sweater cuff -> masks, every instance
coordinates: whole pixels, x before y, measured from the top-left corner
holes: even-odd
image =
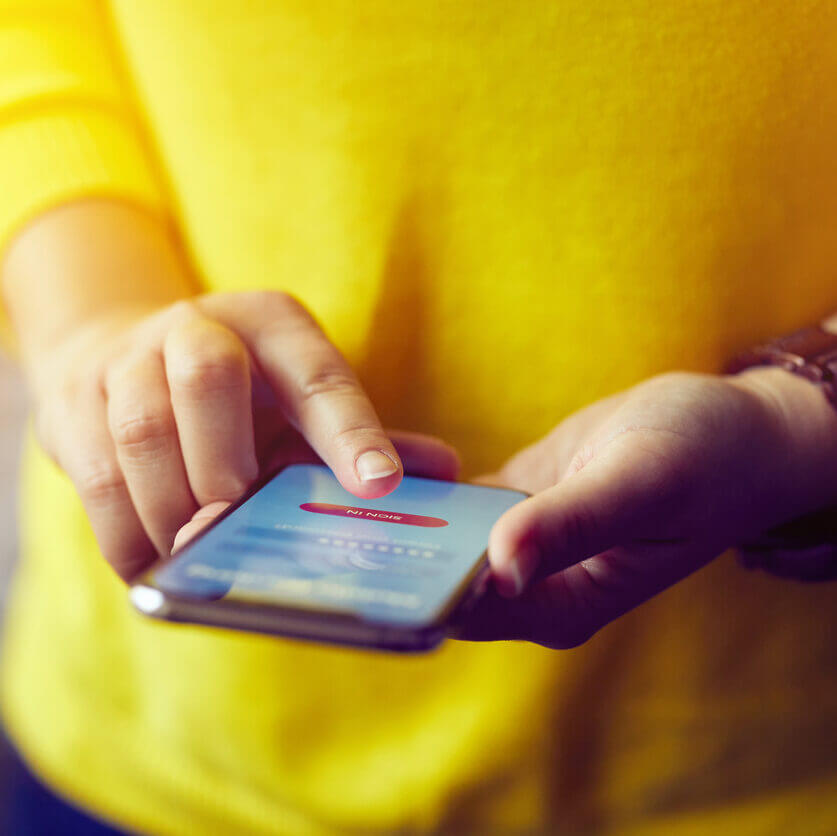
[[[17,119],[0,126],[0,259],[13,235],[35,216],[62,203],[89,196],[116,197],[139,203],[156,212],[164,212],[163,192],[139,137],[130,122],[106,111],[93,110],[64,110]]]

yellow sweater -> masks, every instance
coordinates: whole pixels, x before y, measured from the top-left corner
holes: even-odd
[[[561,0],[111,0],[0,0],[0,246],[30,217],[57,203],[93,193],[121,197],[173,218],[208,289],[286,288],[305,301],[356,366],[388,424],[438,433],[460,447],[470,475],[492,467],[582,405],[666,368],[716,370],[731,351],[837,310],[837,4],[778,0]],[[725,557],[571,652],[551,652],[528,644],[450,644],[426,658],[398,658],[143,620],[128,609],[124,589],[102,561],[71,485],[30,442],[26,457],[23,560],[12,600],[3,659],[4,718],[25,756],[54,788],[117,823],[153,834],[243,834],[422,831],[671,834],[833,834],[837,813],[837,616],[834,585],[804,586],[747,572]]]

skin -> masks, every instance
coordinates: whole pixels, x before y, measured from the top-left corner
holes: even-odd
[[[133,207],[106,201],[92,201],[59,208],[31,223],[12,243],[3,266],[3,285],[32,395],[36,430],[41,444],[75,484],[105,558],[123,579],[131,579],[159,556],[170,554],[178,530],[203,508],[217,509],[238,498],[265,468],[284,462],[321,458],[346,489],[362,499],[383,496],[398,486],[405,468],[435,478],[454,478],[459,465],[454,450],[439,441],[416,433],[386,433],[350,366],[301,304],[287,294],[261,291],[230,294],[201,294],[164,224]]]
[[[533,496],[506,512],[493,527],[488,547],[495,585],[457,630],[457,638],[475,640],[526,640],[559,650],[580,645],[609,623],[701,567],[732,545],[749,542],[769,528],[836,503],[837,489],[837,413],[814,386],[782,370],[768,367],[733,377],[680,373],[664,374],[585,408],[560,423],[551,433],[512,458],[498,471],[476,481],[524,490]],[[223,506],[205,509],[178,537],[179,544],[198,532]]]
[[[133,208],[101,200],[67,206],[37,219],[16,238],[3,267],[3,283],[33,395],[37,431],[44,446],[75,483],[107,560],[126,579],[191,537],[249,485],[260,469],[282,462],[323,459],[345,487],[359,497],[382,497],[397,486],[404,468],[436,478],[454,478],[458,465],[454,451],[437,440],[413,434],[385,433],[352,370],[301,305],[286,295],[266,292],[201,295],[164,225]],[[508,511],[492,528],[488,551],[496,585],[461,628],[460,638],[479,640],[522,639],[559,649],[579,645],[611,621],[707,563],[730,545],[746,542],[772,526],[835,503],[837,492],[837,413],[813,385],[779,369],[757,369],[735,377],[676,373],[657,377],[578,411],[482,481],[526,491],[534,495]],[[376,451],[375,478],[362,479],[356,461],[363,452]]]
[[[553,432],[512,458],[498,473],[484,477],[485,482],[526,490],[534,495],[505,513],[493,528],[488,549],[497,591],[485,597],[462,631],[462,637],[481,640],[524,639],[552,648],[569,648],[583,643],[608,623],[695,571],[732,545],[746,543],[778,524],[835,504],[837,497],[837,413],[815,386],[779,368],[764,368],[733,377],[680,373],[664,374],[592,405],[561,422]]]

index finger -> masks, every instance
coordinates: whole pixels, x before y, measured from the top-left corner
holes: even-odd
[[[197,301],[202,310],[237,332],[247,345],[272,389],[287,420],[298,429],[347,490],[360,497],[373,498],[388,494],[399,484],[403,471],[402,464],[371,403],[347,361],[331,342],[311,315],[299,302],[286,294],[266,292],[205,297]]]

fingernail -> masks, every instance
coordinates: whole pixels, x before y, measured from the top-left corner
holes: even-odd
[[[356,470],[361,481],[370,481],[380,479],[392,475],[398,471],[398,466],[389,456],[382,452],[377,450],[369,450],[360,455],[356,461]]]
[[[523,582],[516,563],[512,561],[503,569],[502,573],[496,573],[494,577],[495,588],[502,597],[509,598],[513,598],[519,596],[523,588]]]
[[[504,572],[497,579],[497,588],[499,593],[505,597],[518,597],[524,590],[535,571],[540,558],[538,551],[529,545],[516,551],[510,561],[505,565]]]

